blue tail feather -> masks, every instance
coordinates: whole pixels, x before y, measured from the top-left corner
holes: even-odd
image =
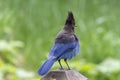
[[[45,74],[49,71],[56,60],[54,59],[49,59],[45,61],[45,62],[42,66],[38,71],[38,74],[42,76],[43,75]]]

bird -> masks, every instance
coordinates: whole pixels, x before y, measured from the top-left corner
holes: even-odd
[[[69,60],[76,56],[77,52],[78,54],[80,50],[80,43],[78,38],[75,33],[75,29],[76,25],[75,26],[75,21],[72,11],[68,11],[68,15],[63,28],[61,30],[57,35],[55,39],[54,44],[49,53],[48,58],[39,69],[38,72],[39,75],[42,76],[48,73],[49,71],[52,67],[55,62],[58,61],[59,65],[60,65],[60,69],[64,69],[61,63],[61,59],[63,59],[65,62],[68,68],[69,71],[70,69],[70,68],[68,64],[67,60]]]

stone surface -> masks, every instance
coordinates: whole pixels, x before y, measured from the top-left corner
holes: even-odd
[[[51,71],[47,74],[41,79],[39,80],[87,80],[87,78],[78,72],[74,70],[54,70],[56,71]]]

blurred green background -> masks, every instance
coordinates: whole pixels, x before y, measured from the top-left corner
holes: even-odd
[[[67,16],[67,11],[72,11],[74,14],[76,22],[77,27],[76,29],[76,33],[80,39],[81,49],[79,54],[69,62],[70,66],[74,69],[78,71],[88,78],[90,80],[120,80],[120,24],[120,0],[0,0],[0,80],[37,80],[41,77],[37,75],[37,71],[42,64],[47,58],[47,56],[51,48],[54,43],[54,40],[57,34],[64,25],[65,20]],[[59,68],[59,66],[56,62],[52,69],[54,70]]]

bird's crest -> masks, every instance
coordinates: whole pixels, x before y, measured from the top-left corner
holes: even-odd
[[[68,16],[66,20],[65,25],[75,25],[75,22],[73,14],[71,11],[68,11]]]

